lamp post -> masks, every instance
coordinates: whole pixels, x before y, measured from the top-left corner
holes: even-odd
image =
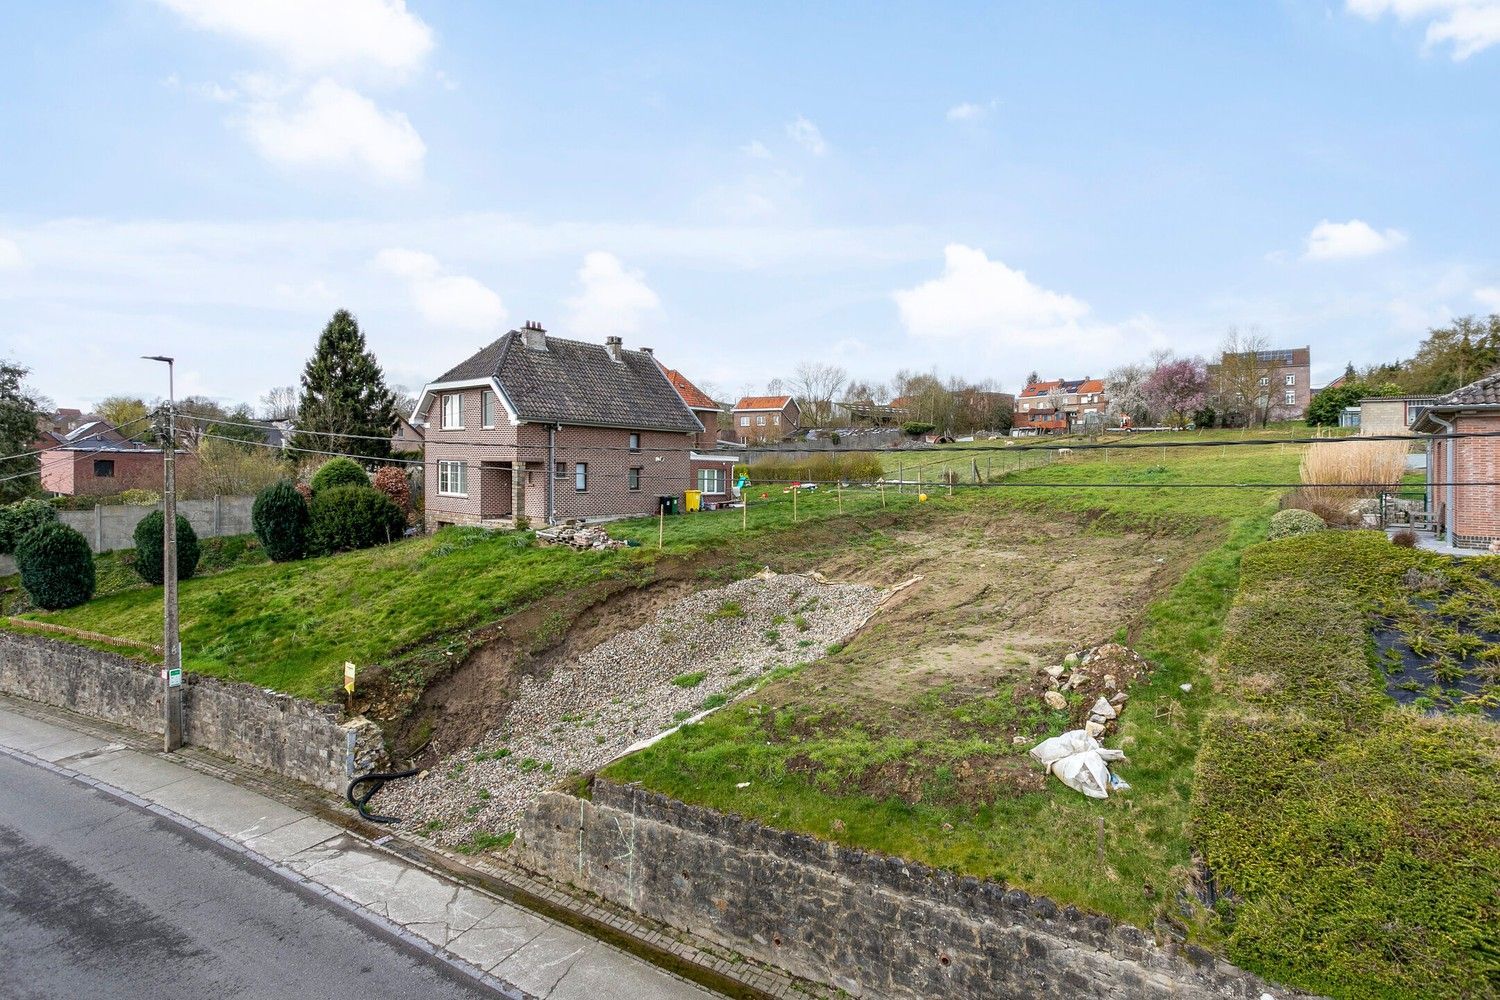
[[[178,623],[175,485],[175,408],[174,359],[166,356],[143,356],[143,359],[166,363],[169,375],[169,394],[164,445],[163,534],[163,595],[164,601],[163,634],[163,660],[164,750],[171,753],[183,744],[181,652]]]

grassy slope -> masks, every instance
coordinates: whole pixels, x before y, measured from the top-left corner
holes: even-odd
[[[1477,559],[1456,571],[1440,556],[1393,547],[1377,532],[1332,532],[1255,547],[1244,557],[1241,592],[1228,623],[1219,661],[1231,698],[1205,729],[1194,807],[1195,841],[1223,885],[1242,899],[1219,908],[1230,958],[1280,980],[1343,998],[1484,997],[1500,987],[1500,756],[1494,724],[1472,719],[1428,719],[1386,699],[1369,657],[1368,616],[1378,597],[1404,591],[1399,578],[1412,565],[1463,576],[1470,586],[1493,588],[1496,566],[1476,571]]]
[[[1098,531],[1128,526],[1163,532],[1197,533],[1208,522],[1229,523],[1224,542],[1201,557],[1175,589],[1150,609],[1137,647],[1161,666],[1148,683],[1134,690],[1122,731],[1132,761],[1124,771],[1133,793],[1098,803],[1052,785],[1046,791],[998,800],[976,812],[840,793],[841,777],[915,751],[960,759],[1025,752],[1026,748],[988,743],[980,736],[948,746],[914,747],[846,731],[818,732],[816,704],[806,706],[805,718],[764,719],[765,703],[753,697],[609,767],[606,773],[617,780],[638,781],[676,797],[761,818],[770,823],[976,875],[995,877],[1137,923],[1148,923],[1184,880],[1181,868],[1190,859],[1186,832],[1198,722],[1219,702],[1205,668],[1235,589],[1239,553],[1261,537],[1275,502],[1270,490],[1204,491],[1165,488],[1170,484],[1200,480],[1243,481],[1295,475],[1297,455],[1263,450],[1170,459],[1167,469],[1156,466],[1157,457],[1068,462],[1024,473],[1026,483],[1137,483],[1164,488],[1072,489],[1028,487],[959,492],[953,501],[939,495],[933,502],[1058,510],[1093,519]],[[794,757],[815,759],[822,767],[821,783],[787,766]],[[979,716],[994,706],[975,704],[967,710]],[[1190,681],[1195,689],[1185,696],[1177,686]]]
[[[613,575],[645,576],[656,558],[657,521],[644,519],[611,525],[616,535],[641,541],[640,548],[584,553],[529,544],[529,536],[458,529],[363,551],[285,564],[266,564],[183,582],[179,594],[185,664],[189,670],[251,682],[303,697],[336,699],[345,659],[364,665],[389,662],[420,646],[436,653],[463,646],[467,629],[492,622],[549,593]],[[61,625],[148,642],[160,641],[161,588],[142,586],[118,556],[101,558],[101,595],[80,608],[37,616]],[[775,490],[765,503],[753,498],[746,529],[737,510],[666,519],[664,552],[677,555],[733,541],[768,537],[794,526],[791,498]],[[838,516],[839,498],[833,494],[799,496],[796,514],[799,522]],[[881,509],[879,494],[847,495],[845,513]],[[886,501],[890,510],[916,504],[915,498],[890,495]]]

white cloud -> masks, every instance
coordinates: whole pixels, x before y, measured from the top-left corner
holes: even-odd
[[[1473,293],[1474,299],[1487,309],[1500,314],[1500,285],[1475,289]]]
[[[1406,242],[1406,235],[1399,230],[1390,229],[1380,232],[1361,220],[1354,219],[1344,223],[1321,220],[1307,236],[1305,258],[1312,260],[1328,260],[1364,257],[1378,254],[1392,249]]]
[[[1042,288],[1029,280],[1022,271],[1012,269],[999,260],[991,261],[983,250],[952,243],[944,249],[945,267],[942,276],[893,294],[903,323],[909,332],[920,337],[940,339],[979,336],[997,341],[1020,341],[1030,343],[1051,337],[1059,329],[1074,327],[1089,311],[1087,304],[1071,296]]]
[[[660,307],[658,295],[646,284],[642,272],[626,269],[618,257],[608,252],[594,251],[587,254],[578,273],[580,294],[568,301],[571,312],[571,330],[585,336],[622,335],[638,331],[646,314]]]
[[[436,327],[463,331],[496,332],[508,315],[500,296],[477,280],[469,276],[445,274],[438,260],[432,254],[401,248],[389,248],[379,252],[373,263],[377,269],[407,280],[417,310],[427,324]]]
[[[300,0],[157,0],[199,29],[232,38],[266,50],[295,70],[305,73],[319,73],[342,69],[364,72],[374,69],[402,75],[419,67],[434,46],[433,32],[426,23],[406,9],[405,0],[320,0],[310,3]]]
[[[770,159],[772,155],[770,151],[762,141],[754,140],[749,143],[741,147],[741,152],[752,158],[759,159]]]
[[[805,117],[799,115],[795,120],[786,126],[787,135],[809,152],[815,156],[822,156],[826,154],[829,147],[820,130],[816,125]]]
[[[987,116],[990,110],[989,106],[968,102],[963,102],[948,109],[945,116],[949,122],[968,122],[977,121]]]
[[[1495,0],[1347,0],[1346,8],[1351,12],[1373,22],[1390,13],[1403,22],[1426,21],[1425,49],[1430,50],[1446,44],[1451,46],[1451,58],[1456,61],[1461,61],[1500,42],[1500,3]]]
[[[0,236],[0,271],[18,269],[25,265],[26,260],[19,245],[13,240]]]
[[[263,97],[250,101],[234,120],[265,159],[284,166],[343,169],[362,168],[383,181],[410,182],[421,177],[427,146],[402,112],[384,111],[358,92],[325,78],[306,89],[294,105],[281,98]]]

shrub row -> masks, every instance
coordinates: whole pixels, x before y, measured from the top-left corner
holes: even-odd
[[[846,481],[857,482],[872,482],[881,478],[884,474],[882,461],[879,455],[866,453],[827,452],[802,458],[769,457],[757,461],[747,468],[751,482],[803,481],[822,482]]]

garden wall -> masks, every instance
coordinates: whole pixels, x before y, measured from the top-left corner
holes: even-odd
[[[58,519],[84,535],[95,553],[134,548],[133,532],[137,524],[152,511],[160,509],[160,504],[152,506],[100,505],[91,510],[58,511]],[[251,518],[254,497],[216,497],[210,500],[178,500],[177,512],[187,519],[200,538],[247,534],[252,531]],[[12,556],[0,554],[0,576],[14,574],[17,570]]]
[[[379,727],[361,717],[341,723],[339,710],[250,685],[190,674],[184,677],[183,704],[184,742],[322,788],[342,792],[350,776],[385,765],[386,759]],[[158,668],[116,655],[37,636],[0,631],[0,691],[149,733],[164,732],[162,683]]]
[[[552,791],[543,796],[524,817],[517,841],[522,866],[806,979],[839,987],[855,996],[885,1000],[1021,998],[1250,998],[1291,996],[1193,945],[1159,944],[1145,931],[994,883],[956,876],[903,860],[854,850],[684,803],[638,788],[595,779],[591,801]]]

